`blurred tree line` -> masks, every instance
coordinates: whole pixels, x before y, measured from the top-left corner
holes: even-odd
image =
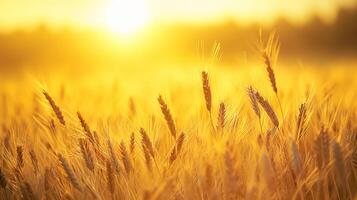
[[[146,62],[151,64],[179,60],[187,60],[197,57],[197,47],[198,41],[204,41],[208,48],[215,40],[221,42],[225,61],[230,62],[243,52],[249,52],[253,50],[254,45],[258,38],[260,25],[241,26],[231,21],[217,25],[189,25],[185,24],[155,25],[135,41],[130,48],[120,42],[111,42],[106,34],[97,30],[76,30],[68,27],[58,31],[51,30],[44,25],[40,25],[34,31],[19,30],[8,33],[0,33],[0,70],[13,70],[25,66],[36,66],[41,67],[52,63],[87,66],[114,63]],[[283,19],[278,20],[271,28],[261,28],[266,35],[274,29],[278,34],[282,45],[282,56],[286,58],[293,57],[302,57],[319,58],[323,56],[343,58],[355,58],[357,54],[357,8],[341,9],[338,14],[334,23],[330,24],[325,23],[317,17],[302,25],[294,25]]]

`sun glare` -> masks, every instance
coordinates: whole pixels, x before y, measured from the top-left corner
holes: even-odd
[[[148,7],[145,0],[113,0],[109,6],[106,12],[106,24],[111,31],[121,34],[126,35],[134,33],[138,31],[146,25],[148,24],[149,20],[149,16]]]

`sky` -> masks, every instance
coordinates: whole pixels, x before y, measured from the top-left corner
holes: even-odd
[[[10,30],[20,28],[27,28],[35,26],[42,23],[48,24],[54,27],[59,27],[69,25],[81,27],[100,27],[108,25],[115,26],[113,21],[134,21],[121,26],[133,26],[134,22],[140,24],[144,23],[163,22],[207,23],[216,22],[220,22],[228,19],[243,23],[250,23],[254,22],[265,23],[269,23],[280,17],[284,17],[293,22],[302,23],[308,19],[314,14],[318,15],[324,20],[328,22],[333,20],[339,7],[349,7],[357,4],[355,0],[1,0],[0,7],[0,30]]]

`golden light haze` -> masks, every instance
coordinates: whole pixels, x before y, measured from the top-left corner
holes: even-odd
[[[30,199],[35,200],[69,199],[78,200],[96,199],[101,200],[250,200],[297,200],[322,199],[357,200],[357,0],[44,0],[0,0],[0,200]]]
[[[120,29],[128,29],[133,26],[143,26],[143,23],[147,24],[151,23],[162,22],[168,23],[173,22],[204,23],[219,22],[224,20],[231,19],[241,23],[249,23],[256,22],[267,24],[280,17],[284,17],[296,23],[301,23],[315,15],[319,16],[324,20],[328,22],[333,20],[337,11],[341,7],[350,7],[357,3],[352,0],[301,0],[297,1],[275,0],[164,0],[75,0],[34,0],[30,1],[26,0],[2,0],[0,8],[0,30],[12,30],[21,27],[31,28],[41,23],[47,24],[53,27],[66,26],[68,25],[78,27],[108,27]],[[124,21],[130,20],[135,22],[126,25],[120,24],[116,24],[115,21]],[[108,20],[108,15],[113,18]],[[114,14],[117,9],[118,13]]]

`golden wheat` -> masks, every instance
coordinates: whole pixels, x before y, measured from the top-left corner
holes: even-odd
[[[210,87],[208,73],[204,71],[202,73],[202,81],[204,97],[206,102],[206,107],[209,112],[211,112],[212,102],[212,98],[211,89]]]
[[[0,199],[79,199],[117,200],[146,199],[156,200],[167,199],[218,200],[245,199],[354,199],[357,195],[357,125],[357,110],[355,86],[357,82],[339,75],[347,73],[333,69],[330,76],[307,69],[303,72],[292,68],[276,68],[277,53],[280,47],[275,38],[269,40],[262,50],[264,61],[270,84],[265,84],[266,75],[261,68],[234,68],[209,66],[209,71],[185,69],[177,77],[177,81],[164,82],[170,75],[155,73],[156,80],[147,79],[147,86],[150,90],[141,89],[136,91],[127,78],[123,90],[112,91],[112,83],[100,89],[78,85],[78,93],[73,91],[76,87],[66,89],[66,98],[57,90],[50,88],[54,95],[59,94],[60,108],[45,90],[39,101],[46,101],[54,115],[48,115],[40,106],[28,101],[27,94],[4,91],[6,98],[6,117],[1,118],[0,143]],[[170,87],[169,100],[157,95],[163,86]],[[286,112],[280,118],[275,111],[282,104]],[[19,91],[24,91],[25,86],[19,85]],[[279,86],[275,75],[279,75]],[[218,55],[217,48],[212,54]],[[16,102],[9,101],[18,97]],[[216,99],[223,100],[215,104]],[[83,99],[84,94],[90,98]]]
[[[262,107],[265,111],[274,125],[276,126],[274,127],[279,127],[279,121],[273,109],[269,103],[269,102],[264,99],[257,90],[256,92],[255,90],[255,96],[257,100]]]
[[[163,99],[161,95],[158,97],[158,101],[160,105],[161,110],[167,123],[167,125],[169,128],[171,134],[175,139],[176,137],[176,129],[173,118],[167,105]]]
[[[65,126],[66,124],[62,113],[60,109],[56,104],[55,102],[51,97],[46,91],[43,91],[43,93],[45,97],[49,103],[57,118],[61,124]]]

